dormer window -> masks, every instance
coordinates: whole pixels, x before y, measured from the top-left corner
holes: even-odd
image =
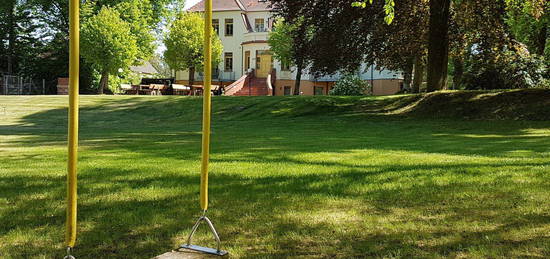
[[[265,20],[262,18],[258,18],[260,19],[255,19],[255,31],[258,32],[263,32],[267,31],[265,29]]]

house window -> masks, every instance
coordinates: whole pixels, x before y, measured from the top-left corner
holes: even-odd
[[[262,18],[258,19],[255,19],[255,31],[258,32],[263,32],[267,31],[265,29],[265,20]]]
[[[293,89],[289,86],[284,86],[284,95],[286,96],[290,96],[291,94],[291,89]]]
[[[285,62],[281,62],[281,71],[290,71],[290,63]]]
[[[219,35],[219,20],[217,19],[213,19],[212,21],[212,25],[217,34]]]
[[[225,36],[233,36],[233,19],[225,19]]]
[[[224,59],[225,61],[225,71],[228,72],[232,72],[233,70],[233,53],[229,52],[226,52],[225,55]]]
[[[246,51],[245,54],[245,69],[247,72],[250,68],[250,53],[251,55],[250,51]]]
[[[317,85],[314,89],[314,95],[324,95],[324,87],[317,87]]]

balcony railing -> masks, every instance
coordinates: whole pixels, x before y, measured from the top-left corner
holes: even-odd
[[[212,80],[215,81],[232,81],[236,80],[236,76],[235,72],[218,71],[212,74]],[[201,72],[200,72],[195,75],[195,80],[198,81],[203,81],[204,79],[204,74]]]
[[[267,41],[268,37],[268,32],[266,31],[264,32],[249,32],[244,34],[244,40],[245,42],[260,41]]]

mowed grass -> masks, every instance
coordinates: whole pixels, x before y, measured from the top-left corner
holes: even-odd
[[[209,215],[217,227],[225,247],[233,258],[275,258],[296,257],[319,258],[546,258],[550,257],[550,121],[484,121],[416,119],[344,109],[347,103],[360,102],[374,106],[392,97],[345,98],[281,97],[246,98],[214,97]],[[174,249],[184,242],[194,222],[201,215],[198,201],[199,187],[201,124],[201,99],[184,97],[82,96],[79,178],[79,237],[75,253],[78,258],[149,258]],[[0,97],[0,258],[61,258],[64,254],[67,97],[10,97]],[[212,238],[203,225],[195,240],[200,244],[213,246]]]

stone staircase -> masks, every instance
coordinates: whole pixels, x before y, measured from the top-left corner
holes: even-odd
[[[244,85],[238,92],[233,95],[235,96],[267,96],[270,94],[269,91],[266,78],[252,78],[248,80],[247,81]]]

